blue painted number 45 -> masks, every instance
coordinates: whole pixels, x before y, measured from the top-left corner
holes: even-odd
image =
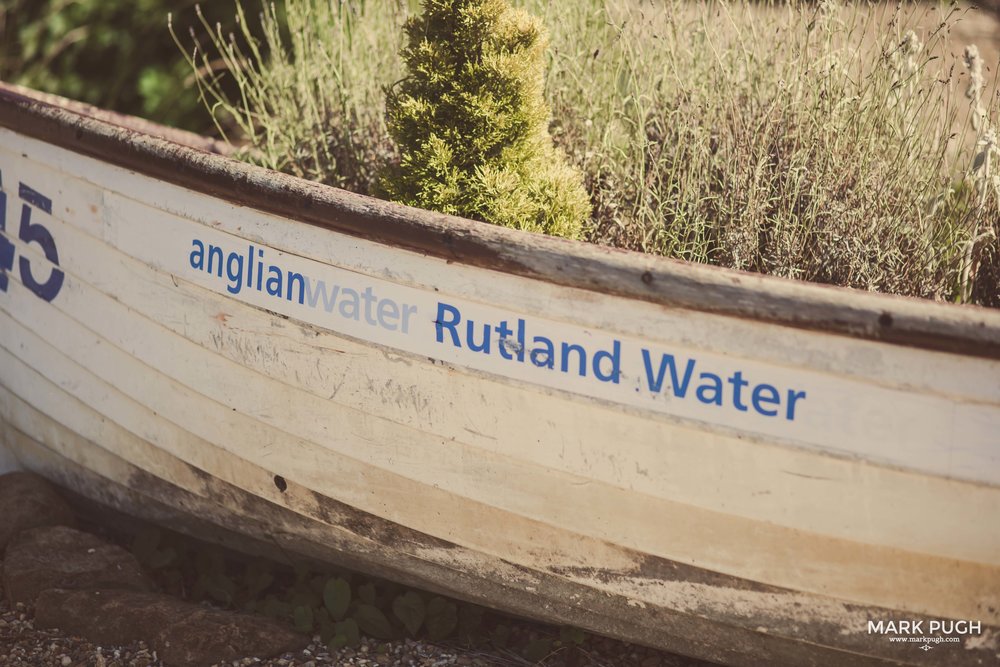
[[[18,195],[22,203],[17,237],[26,244],[37,243],[52,267],[47,280],[43,283],[37,280],[33,271],[30,259],[22,254],[18,259],[18,268],[22,284],[41,299],[51,302],[59,292],[64,280],[64,272],[59,268],[58,251],[53,237],[46,227],[39,223],[32,223],[32,211],[36,209],[51,215],[52,203],[50,199],[23,183],[19,183]],[[6,292],[8,288],[8,272],[13,273],[16,247],[7,236],[7,192],[3,190],[2,173],[0,171],[0,292]]]

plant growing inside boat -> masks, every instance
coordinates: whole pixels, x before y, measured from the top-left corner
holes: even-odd
[[[989,143],[986,133],[970,141],[969,104],[962,98],[968,73],[955,56],[966,45],[949,43],[950,30],[963,16],[955,6],[793,2],[772,4],[708,0],[649,2],[642,0],[515,0],[551,27],[544,93],[554,113],[548,132],[583,174],[593,208],[581,234],[588,241],[687,260],[866,290],[1000,306],[1000,208],[995,197],[982,195],[997,169],[984,160],[970,170]],[[212,31],[214,47],[227,67],[213,67],[216,57],[200,48],[195,58],[204,92],[218,118],[237,120],[251,146],[243,154],[254,162],[366,194],[378,194],[379,164],[403,164],[402,151],[432,187],[428,194],[396,185],[402,200],[423,205],[452,201],[456,174],[443,160],[452,144],[393,140],[382,112],[383,86],[406,77],[399,38],[407,13],[417,10],[416,0],[288,0],[289,34],[266,25],[263,44],[273,57],[244,54],[219,30]],[[399,122],[437,108],[399,84],[389,87],[401,109],[391,113]],[[995,117],[995,85],[984,79],[979,99],[987,116]],[[230,100],[222,91],[220,76],[237,78],[242,94]],[[430,64],[431,51],[414,54],[413,63]],[[480,4],[440,1],[427,7]]]
[[[383,85],[399,77],[398,38],[405,15],[395,0],[354,1],[326,0],[286,0],[279,4],[260,1],[259,34],[237,0],[235,35],[217,23],[213,25],[198,8],[203,32],[190,31],[194,47],[189,50],[169,28],[192,70],[203,101],[208,106],[220,135],[237,147],[237,157],[262,166],[337,187],[367,194],[375,192],[379,167],[395,154],[385,126]],[[202,35],[208,38],[210,50],[201,44]]]
[[[511,227],[577,238],[591,210],[580,172],[568,165],[565,158],[554,146],[548,132],[550,112],[543,94],[547,35],[540,21],[522,10],[514,10],[506,0],[424,0],[422,14],[406,22],[407,42],[402,52],[408,76],[387,89],[386,117],[389,131],[399,148],[400,160],[385,171],[381,184],[388,197],[403,203]]]

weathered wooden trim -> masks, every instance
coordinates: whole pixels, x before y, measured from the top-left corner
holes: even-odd
[[[200,135],[189,131],[167,126],[138,117],[119,113],[82,102],[12,84],[0,82],[0,93],[8,90],[24,97],[49,105],[61,108],[71,112],[140,133],[156,137],[197,150],[220,155],[231,155],[234,151],[233,147],[223,141]]]
[[[306,181],[176,143],[186,138],[166,129],[157,133],[173,138],[173,142],[135,130],[139,121],[123,120],[117,125],[88,115],[26,96],[23,92],[0,83],[0,126],[168,182],[236,203],[356,236],[470,265],[499,270],[560,285],[651,302],[665,306],[712,313],[920,348],[994,359],[1000,358],[1000,313],[976,307],[962,307],[809,284],[698,265],[515,231],[393,204]]]

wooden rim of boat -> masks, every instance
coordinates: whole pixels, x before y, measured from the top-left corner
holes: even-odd
[[[730,316],[925,349],[993,359],[1000,358],[1000,313],[976,306],[962,306],[814,284],[703,265],[509,229],[396,204],[293,177],[226,157],[225,144],[211,139],[0,82],[0,125],[34,138],[196,191],[232,202],[362,238],[456,262],[576,288],[650,302],[659,305]]]

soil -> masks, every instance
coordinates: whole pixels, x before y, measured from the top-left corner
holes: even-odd
[[[559,629],[495,614],[507,630],[508,639],[501,649],[484,635],[471,645],[408,639],[387,642],[364,637],[359,645],[334,649],[326,646],[318,635],[306,636],[271,618],[215,607],[205,601],[185,600],[164,591],[165,571],[144,569],[128,549],[130,540],[119,525],[94,523],[94,514],[76,516],[54,487],[36,475],[17,473],[0,476],[0,514],[6,517],[0,550],[4,595],[0,602],[0,667],[190,667],[259,665],[269,667],[443,667],[454,665],[469,667],[618,667],[712,667],[707,663],[589,634],[579,636],[579,643],[561,643]],[[538,662],[526,660],[527,646],[541,641],[546,648]],[[195,555],[208,554],[213,547],[183,538]]]

